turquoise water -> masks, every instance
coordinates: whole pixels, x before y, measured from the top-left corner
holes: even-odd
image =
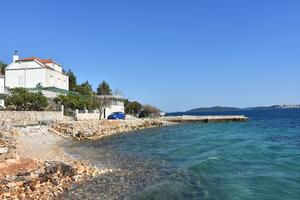
[[[234,123],[188,124],[145,130],[138,134],[128,134],[101,141],[96,141],[82,144],[88,150],[92,145],[93,151],[102,150],[112,151],[125,156],[131,156],[141,159],[150,160],[154,162],[163,163],[163,169],[171,172],[160,181],[146,188],[138,194],[133,195],[131,199],[219,199],[238,200],[246,199],[277,200],[300,199],[300,110],[269,110],[271,111],[243,112],[252,119],[248,122]],[[88,154],[81,153],[86,157]]]

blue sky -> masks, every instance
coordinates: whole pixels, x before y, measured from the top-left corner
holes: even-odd
[[[49,0],[49,1],[16,0],[12,1],[1,1],[0,24],[1,29],[0,40],[0,60],[10,63],[13,51],[18,49],[21,57],[37,56],[43,58],[52,58],[62,64],[66,69],[71,68],[76,74],[80,83],[88,79],[95,89],[102,80],[108,81],[112,88],[121,90],[128,98],[155,105],[165,111],[180,111],[193,108],[218,105],[243,107],[289,103],[300,103],[300,1],[296,0],[191,0],[187,1],[165,0],[144,0],[76,1]]]

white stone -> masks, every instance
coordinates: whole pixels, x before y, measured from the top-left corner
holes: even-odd
[[[0,150],[0,154],[4,154],[8,153],[9,149],[8,147],[1,147]]]

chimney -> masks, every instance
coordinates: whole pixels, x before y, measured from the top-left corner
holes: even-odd
[[[16,49],[13,56],[13,62],[17,62],[15,61],[19,60],[19,58],[18,51]]]

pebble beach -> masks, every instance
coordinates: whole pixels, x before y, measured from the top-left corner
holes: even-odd
[[[47,125],[20,127],[14,127],[6,125],[0,127],[0,195],[0,199],[125,199],[128,193],[132,194],[145,186],[158,179],[161,172],[149,163],[144,163],[137,160],[132,160],[117,158],[118,164],[112,165],[109,156],[104,160],[101,166],[97,166],[85,160],[68,155],[64,150],[64,145],[68,143],[70,144],[79,140],[91,140],[107,138],[113,135],[125,133],[131,131],[162,126],[164,124],[158,119],[148,119],[144,120],[116,121],[78,121],[58,122]]]

